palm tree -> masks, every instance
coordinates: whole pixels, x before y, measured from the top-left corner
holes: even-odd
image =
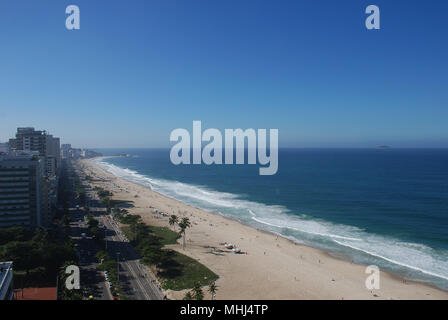
[[[192,290],[194,299],[197,300],[203,300],[204,296],[204,294],[202,290],[201,286],[199,282],[196,282]]]
[[[69,228],[70,226],[70,219],[68,215],[64,215],[62,218],[62,222],[65,228]]]
[[[183,235],[183,249],[185,249],[185,241],[186,229],[192,226],[188,218],[184,217],[178,225],[179,225],[180,229],[180,234]]]
[[[175,229],[175,225],[177,224],[179,220],[177,216],[175,215],[171,215],[169,219],[169,223],[172,227],[173,225],[173,230]]]
[[[215,300],[214,299],[216,296],[216,292],[218,288],[218,287],[214,281],[209,284],[208,292],[211,294],[211,300]]]

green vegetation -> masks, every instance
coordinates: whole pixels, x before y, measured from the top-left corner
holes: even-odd
[[[123,231],[131,242],[139,254],[143,263],[154,268],[161,282],[164,289],[179,290],[193,288],[195,284],[204,285],[216,280],[219,277],[206,267],[195,260],[173,250],[162,248],[166,245],[175,244],[181,235],[165,227],[160,227],[148,226],[141,222],[141,217],[137,215],[128,215],[120,219],[121,223],[128,226],[123,227]]]
[[[95,187],[94,188],[94,192],[95,190],[97,194],[100,199],[100,200],[106,208],[108,213],[110,213],[112,207],[111,200],[113,193],[97,186]]]
[[[191,227],[191,224],[188,218],[184,217],[185,218],[182,218],[181,222],[178,223],[178,225],[180,229],[180,235],[183,235],[183,249],[185,249],[186,241],[186,229]]]
[[[163,227],[151,226],[150,229],[153,232],[155,236],[160,238],[161,244],[164,245],[176,244],[179,237],[179,234],[168,229],[169,228]]]
[[[88,225],[88,229],[96,241],[101,241],[104,237],[103,233],[98,227],[99,222],[94,218],[92,214],[87,214],[85,217],[85,219]]]
[[[123,224],[133,225],[136,224],[141,223],[141,216],[137,215],[128,215],[126,216],[121,218],[120,221]]]
[[[38,286],[54,286],[58,271],[67,261],[77,261],[77,256],[71,238],[67,236],[62,238],[56,233],[52,234],[42,229],[38,229],[31,231],[22,227],[13,227],[9,228],[0,228],[0,261],[14,261],[15,283],[17,288],[21,287]]]
[[[114,218],[119,220],[124,217],[124,216],[128,214],[128,211],[125,209],[117,208],[113,208],[112,210],[112,214]]]
[[[7,243],[9,242],[20,241],[25,241],[32,238],[33,232],[23,227],[17,226],[13,227],[7,228],[1,228],[0,231],[0,246],[2,246]]]
[[[92,214],[89,214],[85,215],[85,220],[87,223],[89,228],[98,226],[98,221],[95,219],[94,218]]]
[[[193,296],[191,291],[188,291],[185,295],[183,299],[184,300],[193,300]]]
[[[85,192],[83,188],[79,185],[75,185],[75,192],[76,196],[79,200],[81,204],[81,205],[85,204],[86,198]]]
[[[179,220],[177,216],[175,215],[171,215],[169,219],[169,224],[174,227],[172,228],[175,229],[175,226],[178,224]]]
[[[209,284],[208,292],[211,294],[211,299],[214,300],[216,296],[216,294],[218,287],[214,281]]]
[[[204,294],[201,287],[200,283],[196,282],[192,290],[193,294],[193,298],[196,300],[203,300],[204,298]]]
[[[113,193],[107,190],[101,188],[97,186],[95,188],[94,186],[94,191],[96,191],[100,199],[102,200],[106,198],[111,198],[113,195]]]
[[[218,276],[209,269],[197,261],[183,254],[170,250],[172,254],[170,258],[163,266],[163,269],[158,274],[164,281],[162,282],[164,289],[181,290],[194,287],[197,282],[202,286],[207,284],[211,281],[217,280]]]
[[[112,286],[111,291],[114,296],[118,296],[122,299],[126,299],[125,295],[122,293],[118,279],[117,274],[117,261],[110,256],[106,251],[102,250],[95,255],[98,260],[99,264],[99,269],[103,271],[107,271],[108,275],[108,280],[112,283],[113,287]]]
[[[78,176],[74,173],[72,173],[73,186],[73,190],[75,191],[76,198],[79,199],[80,202],[82,206],[84,206],[86,201],[86,196],[85,191],[81,184]]]
[[[133,205],[133,201],[123,200],[114,200],[112,199],[113,195],[113,193],[107,190],[97,186],[95,186],[94,189],[103,205],[106,207],[107,213],[110,213],[114,211],[112,210],[119,210],[121,209],[115,207],[122,205],[132,206]],[[128,212],[124,212],[120,211],[119,212],[115,212],[113,213],[123,214],[123,215],[127,213]]]
[[[62,218],[62,223],[64,228],[69,228],[70,226],[70,219],[68,215],[64,215]]]
[[[96,254],[96,258],[97,258],[100,264],[99,265],[99,269],[103,271],[107,271],[108,273],[109,281],[116,286],[118,283],[117,284],[118,279],[117,274],[117,264],[116,260],[111,257],[110,256],[106,251],[102,250]]]
[[[74,289],[70,290],[66,288],[65,284],[66,280],[69,275],[65,271],[68,266],[72,265],[76,265],[76,261],[68,261],[64,263],[63,267],[60,268],[59,277],[61,284],[60,286],[59,284],[59,289],[58,296],[59,294],[59,299],[66,300],[82,300],[83,298],[83,293],[81,289]]]
[[[196,282],[191,290],[186,293],[183,299],[184,300],[202,300],[204,299],[204,295],[201,284],[198,282]],[[213,301],[216,296],[217,289],[218,287],[214,281],[212,281],[209,285],[207,291],[211,294],[211,298]]]

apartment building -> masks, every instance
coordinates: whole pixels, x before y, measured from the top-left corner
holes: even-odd
[[[18,127],[15,138],[9,139],[9,151],[37,151],[41,157],[45,158],[45,173],[48,178],[57,176],[60,166],[61,160],[60,139],[52,136],[45,131],[40,130],[36,130],[32,127],[24,127],[19,129]]]
[[[12,153],[0,155],[0,227],[8,227],[16,225],[26,226],[31,228],[38,227],[47,227],[51,219],[49,202],[48,183],[43,174],[45,167],[43,159],[35,152],[22,153],[12,152]]]
[[[62,144],[61,146],[62,154],[62,158],[66,159],[70,158],[70,150],[72,149],[71,144]]]

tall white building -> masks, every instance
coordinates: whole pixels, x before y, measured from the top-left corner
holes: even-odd
[[[35,227],[48,227],[50,220],[50,210],[48,189],[48,183],[44,176],[45,165],[43,159],[38,156],[37,152],[30,152],[28,153],[11,153],[4,155],[0,155],[0,227],[8,227],[17,225],[34,228]]]
[[[19,127],[14,138],[9,140],[9,150],[12,152],[37,152],[43,163],[42,175],[46,178],[42,186],[43,193],[40,200],[43,205],[43,210],[47,213],[42,218],[41,225],[44,226],[49,225],[51,218],[51,212],[56,212],[58,190],[59,174],[59,170],[61,166],[61,160],[60,139],[52,136],[46,131],[36,130],[32,127]],[[33,227],[36,223],[32,223]]]
[[[9,149],[12,151],[37,151],[41,157],[45,157],[45,168],[46,176],[50,178],[58,175],[61,161],[60,148],[60,139],[52,136],[45,131],[36,130],[32,127],[25,127],[21,128],[18,128],[15,138],[9,140]]]

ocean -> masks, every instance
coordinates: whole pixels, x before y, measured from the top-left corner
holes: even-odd
[[[187,203],[240,221],[246,224],[278,234],[299,243],[322,249],[337,257],[365,265],[377,265],[381,269],[408,279],[427,282],[448,291],[448,149],[279,149],[279,172],[273,176],[259,176],[259,165],[174,165],[170,163],[169,149],[97,149],[105,155],[127,153],[133,157],[117,157],[95,160],[106,170],[118,176],[151,188],[160,193]]]

